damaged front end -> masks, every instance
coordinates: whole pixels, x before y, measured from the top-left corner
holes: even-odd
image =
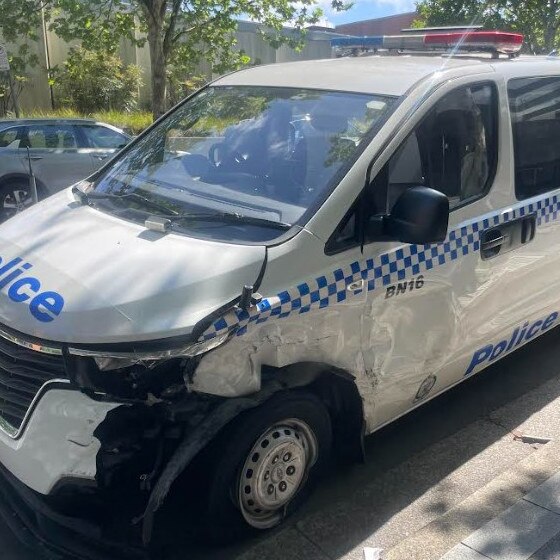
[[[278,388],[274,385],[252,397],[234,399],[189,392],[188,386],[203,355],[227,341],[233,333],[200,343],[188,341],[173,349],[158,347],[135,349],[100,350],[74,345],[61,345],[53,349],[40,344],[38,340],[30,341],[27,359],[32,360],[48,351],[56,352],[57,377],[63,378],[66,400],[85,399],[88,407],[81,412],[84,428],[62,432],[51,429],[53,439],[61,439],[83,457],[87,449],[89,466],[80,463],[74,470],[67,468],[68,458],[66,449],[36,448],[49,468],[49,453],[58,452],[61,466],[53,484],[38,486],[23,477],[0,457],[0,514],[26,545],[33,544],[41,553],[53,558],[77,557],[94,560],[114,558],[141,558],[149,556],[155,515],[162,505],[172,485],[221,429],[242,411],[257,406]],[[12,338],[16,340],[10,350],[14,356],[23,340],[31,340],[13,331]],[[52,392],[53,407],[58,407],[63,416],[67,406]],[[49,390],[39,400],[48,400]]]
[[[55,486],[44,491],[33,487],[0,459],[0,492],[8,508],[0,506],[0,515],[7,516],[14,511],[20,525],[28,528],[39,548],[53,554],[95,560],[114,558],[147,558],[160,541],[155,522],[156,515],[164,515],[162,505],[181,481],[191,479],[191,484],[198,485],[197,468],[210,466],[197,464],[206,459],[204,451],[222,430],[242,413],[258,407],[278,392],[308,385],[327,407],[334,421],[334,438],[343,454],[356,459],[360,454],[363,429],[362,405],[353,377],[340,368],[329,367],[312,359],[315,355],[310,351],[301,356],[291,356],[289,363],[261,360],[240,368],[236,360],[242,358],[239,343],[246,328],[243,323],[270,309],[270,303],[247,286],[240,297],[221,307],[196,324],[190,335],[154,342],[101,345],[60,344],[54,349],[62,362],[68,394],[87,400],[88,411],[94,412],[83,421],[88,424],[80,434],[56,433],[57,437],[68,440],[74,449],[90,448],[89,468],[71,472],[69,476],[59,476]],[[179,515],[183,519],[187,514],[188,498],[184,496]],[[214,356],[224,365],[211,376],[208,370],[215,366]],[[29,346],[43,352],[48,350],[38,339]],[[221,378],[222,391],[212,390],[217,375]],[[16,333],[18,346],[30,338]],[[60,453],[62,466],[66,457],[64,448]],[[268,347],[265,343],[261,349],[265,354]]]
[[[59,477],[55,485],[46,491],[36,490],[0,459],[0,513],[27,545],[31,534],[37,549],[53,558],[75,557],[89,560],[156,557],[159,544],[176,538],[192,526],[187,522],[190,497],[182,493],[182,482],[200,487],[198,474],[211,466],[205,451],[227,425],[244,412],[255,409],[279,392],[306,386],[326,405],[333,419],[333,436],[341,453],[355,460],[360,455],[363,426],[362,405],[352,376],[342,370],[319,363],[308,362],[280,368],[261,364],[258,384],[253,391],[243,391],[231,396],[219,396],[191,390],[201,371],[199,366],[216,352],[236,352],[236,326],[227,332],[204,340],[200,328],[189,337],[173,347],[162,347],[162,343],[147,346],[102,348],[62,345],[58,348],[66,377],[68,398],[86,400],[85,428],[79,433],[53,432],[53,437],[66,440],[79,453],[87,447],[94,466]],[[183,524],[173,535],[162,521],[177,502],[168,498],[178,496],[183,501],[175,511]],[[66,450],[60,452],[63,468],[67,462]],[[43,447],[40,453],[47,455],[52,451]],[[164,502],[172,507],[163,509]]]
[[[159,348],[135,353],[111,352],[107,355],[80,348],[44,342],[2,326],[0,338],[0,516],[21,540],[49,558],[142,558],[147,554],[142,542],[143,519],[152,519],[154,508],[144,515],[157,484],[181,444],[205,425],[205,420],[223,405],[223,398],[188,393],[185,380],[192,376],[199,359],[198,355],[221,342],[217,339],[203,345],[194,343],[184,344],[180,351]],[[208,443],[200,434],[194,439]]]

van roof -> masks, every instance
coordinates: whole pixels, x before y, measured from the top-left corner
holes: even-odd
[[[538,72],[534,65],[547,64],[560,76],[560,60],[547,57],[523,56],[512,60],[506,59],[493,59],[489,57],[461,56],[451,57],[415,55],[377,56],[368,56],[302,61],[258,66],[232,73],[217,80],[214,85],[236,85],[303,88],[333,90],[396,96],[401,96],[422,79],[441,71],[457,71],[454,73],[500,72],[508,68],[507,75],[511,73],[512,65],[524,75]]]

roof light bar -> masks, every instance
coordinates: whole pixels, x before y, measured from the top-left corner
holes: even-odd
[[[337,48],[386,49],[411,50],[448,50],[455,49],[461,51],[477,51],[499,53],[511,55],[517,54],[521,49],[524,38],[523,34],[497,31],[474,31],[462,32],[452,31],[450,32],[434,32],[388,36],[350,37],[340,37],[331,40],[331,46]]]

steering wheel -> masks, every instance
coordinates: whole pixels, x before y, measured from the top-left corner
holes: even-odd
[[[245,171],[244,167],[246,163],[245,157],[238,151],[230,151],[222,141],[211,146],[208,153],[208,159],[212,166],[209,172],[204,178],[205,181],[229,186],[238,191],[250,194],[263,194],[265,187],[264,177]],[[224,165],[226,156],[228,165]]]
[[[219,168],[224,162],[225,156],[236,164],[241,166],[246,161],[242,154],[238,151],[232,151],[227,149],[224,142],[219,142],[212,145],[209,150],[208,154],[208,158],[210,162],[215,168]]]

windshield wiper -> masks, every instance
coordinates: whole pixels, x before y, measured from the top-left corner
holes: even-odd
[[[86,205],[95,200],[114,199],[122,200],[123,199],[129,198],[140,201],[155,210],[158,210],[166,213],[170,212],[170,208],[162,204],[155,202],[144,196],[136,192],[119,194],[103,192],[98,192],[92,191],[87,193],[74,186],[71,190],[75,197],[81,204]],[[179,215],[179,213],[175,213],[171,216]]]
[[[233,212],[215,212],[211,213],[189,213],[166,216],[157,215],[149,217],[145,222],[145,226],[150,229],[161,232],[166,232],[173,223],[184,221],[220,222],[224,223],[245,224],[267,227],[283,230],[287,230],[291,228],[292,224],[264,218],[255,217]]]
[[[180,221],[199,221],[233,223],[240,223],[267,227],[271,227],[282,230],[287,230],[291,228],[291,224],[269,219],[249,216],[243,214],[232,212],[190,213],[181,214],[177,212],[169,214],[170,210],[168,207],[153,201],[136,192],[119,194],[93,191],[87,193],[74,186],[72,191],[76,198],[80,203],[85,205],[95,200],[131,198],[142,202],[156,210],[164,212],[164,215],[154,215],[146,219],[145,224],[147,228],[162,232],[167,231],[172,223]]]

